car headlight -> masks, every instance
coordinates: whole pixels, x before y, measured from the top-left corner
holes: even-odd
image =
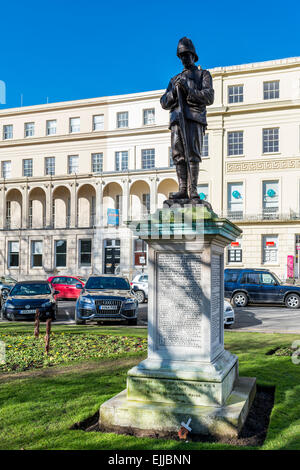
[[[6,307],[11,308],[15,308],[15,305],[10,301],[6,301],[5,304]]]
[[[44,303],[40,306],[44,308],[45,308],[53,306],[51,305],[53,304],[49,301]]]
[[[80,303],[92,304],[93,302],[90,298],[86,297],[81,297],[80,299]]]

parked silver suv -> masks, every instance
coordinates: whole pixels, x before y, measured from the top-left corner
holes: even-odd
[[[141,273],[141,274],[136,275],[131,282],[131,287],[134,291],[137,299],[139,303],[142,303],[148,300],[148,275],[146,274]]]

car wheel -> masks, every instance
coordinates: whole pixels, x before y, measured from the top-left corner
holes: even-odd
[[[137,325],[137,318],[133,319],[128,320],[128,325],[134,326]]]
[[[232,299],[235,306],[238,307],[245,307],[248,303],[248,299],[247,295],[243,292],[236,292],[238,293],[234,294],[233,299]]]
[[[80,320],[76,319],[76,325],[82,325],[86,324],[86,321],[84,320]]]
[[[225,329],[230,329],[232,325],[226,324],[224,326]]]
[[[138,302],[139,303],[143,303],[145,300],[145,295],[143,291],[142,290],[139,290],[135,291],[135,296]]]
[[[288,294],[285,299],[285,304],[287,308],[291,308],[295,309],[299,308],[300,304],[300,297],[296,294],[295,294],[291,293],[293,294]]]

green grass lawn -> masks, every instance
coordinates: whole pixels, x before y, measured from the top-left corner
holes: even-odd
[[[138,438],[129,436],[69,430],[73,424],[86,418],[97,412],[101,404],[125,388],[127,370],[140,361],[145,355],[145,349],[127,350],[126,344],[121,347],[123,337],[127,337],[129,344],[141,343],[146,337],[146,329],[111,327],[69,327],[57,325],[53,327],[54,335],[61,339],[62,332],[74,346],[77,341],[83,348],[85,340],[98,347],[104,334],[106,344],[100,357],[86,354],[70,358],[66,352],[66,359],[55,367],[34,367],[24,372],[0,373],[0,449],[93,449],[124,450],[151,449],[155,450],[232,449],[232,446],[218,443],[189,443],[160,439]],[[300,335],[225,332],[225,347],[238,356],[240,375],[257,377],[258,385],[276,385],[275,401],[267,437],[262,449],[300,449],[300,365],[293,364],[289,356],[265,355],[268,351],[277,347],[290,347],[294,340],[300,339]],[[18,340],[27,336],[34,330],[32,325],[1,324],[0,333]],[[111,340],[115,340],[121,350],[115,352],[107,351]],[[79,337],[87,337],[84,341]],[[57,347],[62,347],[60,342]]]

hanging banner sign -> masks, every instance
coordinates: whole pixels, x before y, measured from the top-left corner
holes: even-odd
[[[293,278],[294,276],[294,256],[290,255],[288,255],[287,258],[287,278]]]
[[[119,210],[117,209],[107,209],[107,225],[119,226]]]

